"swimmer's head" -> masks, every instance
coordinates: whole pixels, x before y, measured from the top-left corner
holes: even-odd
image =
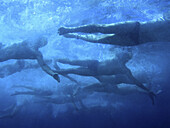
[[[164,21],[165,20],[166,21],[170,21],[170,11],[169,11],[163,14]]]

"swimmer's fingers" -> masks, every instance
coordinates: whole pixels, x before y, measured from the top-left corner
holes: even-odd
[[[53,78],[59,82],[60,84],[60,78],[58,74],[54,74],[53,77]]]

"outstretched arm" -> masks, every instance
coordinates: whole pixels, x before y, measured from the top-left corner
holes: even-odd
[[[59,82],[60,82],[60,78],[59,78],[58,74],[57,74],[44,62],[42,54],[38,51],[36,53],[36,57],[39,64],[44,71],[55,79]]]
[[[147,92],[151,91],[147,88],[134,77],[129,69],[127,67],[126,71],[127,69],[126,75],[127,73],[128,78],[135,84],[139,87],[147,91]]]
[[[153,105],[154,103],[154,96],[157,96],[147,88],[133,76],[130,70],[126,67],[127,73],[126,73],[129,79],[133,81],[131,82],[134,82],[134,84],[143,89],[147,92],[148,92],[150,99],[151,97],[152,103]]]

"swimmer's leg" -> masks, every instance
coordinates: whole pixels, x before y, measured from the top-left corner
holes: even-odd
[[[17,106],[15,102],[13,105],[9,107],[4,110],[3,111],[0,115],[0,119],[9,118],[11,118],[15,115],[17,111]]]
[[[15,102],[14,104],[2,110],[0,110],[0,113],[8,113],[8,112],[13,110],[15,108],[16,104]]]
[[[76,110],[77,111],[79,111],[79,109],[76,104],[73,96],[74,95],[70,95],[71,99],[71,103],[72,103]]]
[[[0,119],[9,118],[13,117],[12,116],[12,114],[11,113],[8,113],[4,114],[0,114]]]
[[[25,92],[27,91],[23,92],[20,92],[16,91],[15,93],[11,94],[11,96],[20,95],[36,95],[35,92],[29,91]]]
[[[31,87],[30,86],[20,85],[15,85],[11,87],[18,88],[23,88],[31,90],[36,91],[39,89]]]
[[[92,25],[87,25],[76,27],[62,27],[58,29],[58,31],[59,35],[63,35],[69,33],[81,32],[88,33],[95,33],[103,31],[101,30],[105,28],[103,25],[99,25],[91,24]]]
[[[61,75],[66,74],[75,74],[85,76],[94,76],[98,74],[96,73],[95,72],[90,70],[87,68],[78,68],[74,69],[72,68],[70,69],[64,69],[56,70],[55,72],[59,74],[63,74]]]
[[[131,36],[127,34],[119,35],[110,34],[98,35],[91,34],[85,35],[80,35],[76,33],[67,33],[69,34],[65,34],[64,37],[69,38],[74,38],[79,39],[93,43],[111,44],[112,45],[127,46],[132,46],[140,44],[132,38],[131,37]]]
[[[99,62],[96,60],[76,60],[62,59],[58,59],[57,61],[64,64],[68,64],[77,66],[88,67],[88,66]]]
[[[110,24],[94,24],[81,26],[75,27],[62,27],[58,29],[58,31],[59,35],[63,35],[69,33],[81,32],[86,33],[96,33],[111,34],[115,33],[116,34],[124,32],[129,32],[133,30],[136,26],[137,23],[138,25],[138,22],[134,22],[129,21],[125,22],[122,22]]]
[[[79,102],[82,109],[87,109],[87,108],[84,104],[82,100],[78,100],[78,102]]]

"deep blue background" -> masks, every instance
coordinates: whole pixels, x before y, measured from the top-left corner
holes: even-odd
[[[63,58],[80,59],[95,59],[102,60],[111,58],[117,53],[121,52],[123,48],[115,46],[88,43],[84,41],[73,39],[67,39],[58,35],[57,31],[60,26],[76,26],[85,24],[102,23],[111,23],[130,20],[147,21],[158,19],[162,19],[164,13],[167,12],[170,6],[169,0],[1,0],[0,5],[0,42],[7,46],[21,41],[37,34],[42,34],[48,36],[48,45],[41,49],[42,52],[45,59]],[[98,99],[99,108],[76,111],[72,105],[61,106],[49,104],[39,104],[31,103],[27,105],[12,118],[10,119],[0,119],[0,128],[170,128],[170,85],[170,70],[169,66],[170,62],[170,44],[165,44],[161,43],[155,44],[148,44],[131,48],[134,54],[133,59],[127,64],[134,74],[140,72],[144,72],[149,77],[151,82],[155,88],[159,85],[159,89],[162,89],[162,93],[156,97],[156,104],[153,106],[148,96],[136,94],[127,96],[118,96],[112,95],[109,97],[104,97],[101,103]],[[15,102],[21,102],[26,99],[32,101],[34,97],[25,96],[11,97],[10,94],[14,91],[10,86],[17,84],[25,84],[41,88],[54,89],[62,88],[62,86],[71,82],[61,77],[61,83],[59,84],[54,80],[46,75],[41,69],[28,69],[4,78],[0,78],[0,109],[3,109]],[[76,76],[72,76],[78,80],[85,84],[89,84],[94,79]],[[106,101],[116,106],[114,107],[100,107]],[[98,98],[97,95],[94,99],[88,98],[86,103],[96,104],[92,102]],[[15,60],[9,60],[11,61],[1,63],[0,66],[15,62]],[[57,114],[53,112],[57,110]],[[120,105],[115,104],[120,103]]]

